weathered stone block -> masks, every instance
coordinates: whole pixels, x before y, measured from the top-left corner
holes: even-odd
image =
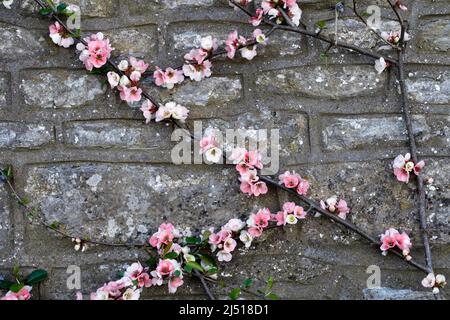
[[[192,118],[192,111],[201,117],[212,112],[216,115],[218,107],[225,107],[229,108],[229,104],[240,100],[242,96],[242,80],[240,76],[214,76],[198,82],[188,80],[171,90],[163,89],[165,88],[157,89],[154,86],[149,88],[151,95],[158,97],[160,101],[166,102],[170,101],[174,101],[183,105],[190,109]]]
[[[6,107],[10,98],[10,78],[9,74],[4,72],[0,72],[0,108]]]
[[[0,122],[0,148],[35,148],[43,146],[52,142],[53,140],[53,129],[51,126],[42,124],[26,124],[19,122]]]
[[[92,17],[99,18],[108,17],[112,16],[116,7],[116,0],[71,0],[70,3],[71,4],[79,6],[81,11],[82,17]],[[39,12],[39,8],[36,4],[34,0],[21,0],[20,8],[24,10],[25,13],[33,13],[35,14]]]
[[[129,59],[129,56],[145,59],[147,63],[153,59],[157,53],[158,47],[158,39],[156,25],[145,25],[143,26],[129,27],[127,28],[104,31],[105,35],[110,38],[111,43],[114,49],[113,53],[125,59]]]
[[[374,288],[370,289],[364,289],[363,291],[364,299],[367,300],[435,300],[434,296],[432,292],[420,291],[414,291],[407,289],[378,288]]]
[[[85,164],[58,164],[43,166],[37,166],[29,168],[25,191],[34,200],[41,204],[41,209],[46,220],[50,222],[58,221],[65,225],[72,232],[88,236],[93,239],[125,240],[133,238],[146,239],[149,233],[154,232],[161,222],[168,220],[183,228],[190,227],[193,231],[211,226],[220,226],[230,218],[242,215],[246,217],[255,209],[274,203],[271,195],[258,199],[249,199],[239,191],[238,177],[233,168],[194,166],[176,166],[124,164]],[[224,193],[229,195],[224,200]]]
[[[239,34],[250,39],[253,29],[249,25],[238,24],[232,27],[228,24],[218,23],[210,24],[176,23],[169,26],[169,32],[171,35],[171,41],[168,42],[169,50],[174,49],[175,54],[182,56],[191,49],[196,47],[200,47],[201,38],[207,36],[212,36],[217,39],[219,46],[223,47],[230,32],[234,30],[238,30]],[[287,56],[306,52],[306,46],[303,41],[303,37],[295,33],[283,32],[274,32],[268,39],[267,45],[258,47],[257,52],[257,57],[280,56]],[[235,56],[240,58],[240,53]],[[232,61],[227,59],[230,63]]]
[[[260,74],[256,79],[256,84],[261,91],[267,91],[282,94],[295,94],[318,98],[338,99],[375,94],[380,91],[385,87],[387,79],[385,73],[378,75],[372,66],[366,65],[339,66],[334,65],[328,66],[311,66],[289,69],[267,71]]]
[[[0,23],[0,61],[7,61],[20,60],[40,56],[45,53],[50,51],[46,43],[42,40],[42,34],[39,32],[3,23]]]
[[[450,48],[450,18],[444,19],[446,18],[438,17],[440,18],[421,22],[419,29],[420,30],[416,40],[417,44],[421,50],[426,51],[433,51],[441,53],[449,52]]]
[[[132,1],[124,1],[123,6],[127,6],[131,14],[138,15],[147,13],[151,13],[155,11],[168,10],[173,9],[177,10],[182,9],[207,8],[212,6],[217,0],[134,0]]]
[[[411,72],[406,80],[406,85],[408,94],[408,98],[417,103],[432,104],[448,104],[450,101],[450,70],[443,68],[436,69],[430,68],[426,71],[421,71]]]
[[[397,146],[404,145],[407,140],[407,133],[405,123],[403,117],[399,116],[394,117],[376,116],[369,117],[365,116],[325,116],[322,120],[323,129],[322,130],[322,138],[324,149],[328,151],[379,148],[390,146]],[[424,116],[418,116],[414,118],[414,131],[416,135],[429,137],[433,136]]]
[[[171,129],[167,127],[152,124],[146,125],[139,121],[113,120],[100,120],[96,121],[80,121],[67,123],[64,127],[64,142],[72,146],[85,148],[96,147],[107,148],[116,147],[120,147],[132,149],[166,149],[170,144]]]
[[[27,70],[22,72],[20,90],[24,97],[25,104],[29,106],[36,106],[42,108],[69,108],[81,106],[98,101],[104,101],[105,88],[97,77],[88,74],[84,71],[80,71],[56,69],[48,70]]]

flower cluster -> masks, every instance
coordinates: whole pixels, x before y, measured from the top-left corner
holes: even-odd
[[[29,300],[31,297],[31,293],[32,287],[30,286],[23,286],[18,292],[8,291],[5,296],[0,299],[1,300]]]
[[[211,246],[211,251],[213,252],[219,249],[218,254],[217,252],[218,261],[223,261],[227,262],[231,261],[232,257],[232,253],[235,249],[238,243],[233,239],[247,224],[239,219],[230,219],[228,223],[223,226],[220,231],[216,233],[212,233],[209,237],[208,241]]]
[[[287,224],[296,224],[298,221],[298,219],[305,219],[307,216],[307,214],[303,207],[297,205],[293,202],[286,202],[283,206],[282,210],[278,212],[275,216],[275,219],[277,223],[277,226],[284,226]]]
[[[383,255],[386,255],[389,249],[396,247],[400,249],[407,260],[411,260],[410,251],[411,246],[412,248],[412,243],[408,235],[404,232],[401,233],[393,228],[389,228],[391,229],[386,230],[384,234],[381,237],[381,241],[382,243],[380,247],[382,251]]]
[[[422,169],[425,165],[425,161],[421,161],[416,164],[411,160],[411,156],[408,152],[405,156],[399,155],[395,158],[393,163],[394,173],[398,181],[408,183],[410,176],[412,171],[415,175],[419,175]]]
[[[155,270],[151,272],[152,280],[153,285],[161,286],[163,283],[167,282],[169,293],[176,293],[178,287],[184,284],[183,276],[180,263],[176,260],[172,259],[161,259],[158,264]]]
[[[148,273],[148,269],[143,267],[138,261],[127,268],[122,278],[116,281],[111,281],[98,289],[90,295],[90,300],[138,300],[144,287],[149,287],[153,284]],[[78,301],[82,299],[82,295],[78,292],[77,297]]]
[[[219,163],[223,154],[220,145],[215,136],[214,132],[212,132],[201,139],[199,143],[200,145],[200,151],[199,149],[200,154],[204,154],[206,158],[207,161],[214,163]]]
[[[106,64],[111,55],[111,52],[114,50],[111,46],[109,40],[105,38],[103,33],[99,32],[84,39],[86,46],[82,42],[78,43],[76,47],[80,54],[79,59],[84,63],[85,67],[88,71],[92,71],[94,67],[95,68],[100,68]]]
[[[267,40],[264,34],[260,29],[255,29],[252,34],[253,38],[251,39],[247,39],[243,36],[239,36],[237,31],[234,31],[229,34],[227,40],[225,41],[226,47],[227,55],[229,59],[233,59],[235,57],[236,51],[240,51],[242,57],[248,60],[252,60],[257,54],[256,50],[257,48],[257,44],[264,44]]]
[[[275,19],[275,22],[278,24],[285,22],[281,10],[285,11],[286,14],[294,25],[298,26],[302,15],[302,11],[295,0],[264,0],[261,4],[261,8],[256,9],[256,15],[250,19],[250,23],[254,26],[258,26],[261,22],[265,14],[270,20]]]
[[[295,189],[298,194],[301,195],[306,195],[308,191],[309,187],[309,182],[306,180],[301,178],[301,176],[294,171],[292,173],[289,171],[287,171],[280,175],[279,174],[279,179],[281,184],[284,184],[285,187],[291,189]]]
[[[435,276],[434,273],[429,273],[421,282],[423,287],[429,288],[433,288],[433,292],[434,294],[438,294],[440,290],[440,288],[442,288],[447,284],[445,276],[441,274],[439,274]]]
[[[74,243],[74,250],[77,251],[85,252],[88,248],[88,247],[86,242],[79,238],[72,238],[72,243]]]
[[[217,40],[210,36],[208,36],[201,39],[201,44],[200,48],[190,49],[192,50],[183,57],[187,61],[183,66],[183,71],[184,75],[192,80],[196,81],[200,81],[203,79],[211,76],[211,69],[212,65],[208,57],[210,57],[213,51],[217,49]]]
[[[157,86],[161,86],[168,89],[172,89],[175,85],[175,84],[179,84],[183,82],[184,78],[183,71],[170,68],[168,68],[164,71],[162,70],[158,67],[156,67],[156,69],[153,74],[153,76],[155,79],[155,83]]]
[[[269,191],[265,182],[259,180],[259,178],[257,170],[264,168],[261,159],[261,155],[256,151],[248,151],[243,148],[235,148],[232,152],[230,158],[236,166],[236,170],[240,173],[240,190],[244,193],[250,195],[258,196],[262,194],[265,194]]]
[[[381,37],[386,41],[394,45],[398,45],[401,38],[401,32],[399,31],[391,31],[389,32],[383,32],[381,33]],[[403,42],[404,40],[405,42],[411,40],[411,36],[406,32],[404,32]]]
[[[50,37],[54,43],[61,47],[68,48],[72,45],[74,44],[74,40],[66,30],[60,23],[56,21],[55,23],[50,25],[49,27]]]
[[[138,88],[138,84],[143,74],[149,66],[143,60],[139,60],[133,57],[129,57],[129,61],[123,60],[119,63],[118,68],[122,72],[122,76],[115,72],[111,71],[107,74],[109,85],[110,83],[111,88],[117,88],[120,93],[121,100],[128,102],[137,102],[141,100],[142,96],[142,89]]]
[[[341,219],[345,220],[350,210],[347,205],[346,201],[342,199],[338,200],[337,196],[333,196],[324,201],[320,200],[320,205],[322,209],[327,210],[332,213],[336,213]]]

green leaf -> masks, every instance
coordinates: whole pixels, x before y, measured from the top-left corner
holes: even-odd
[[[176,270],[174,273],[175,278],[176,277],[179,277],[181,275],[181,271],[180,270]]]
[[[52,13],[53,12],[52,8],[47,7],[45,8],[41,8],[39,11],[41,15],[48,15]]]
[[[176,259],[178,256],[179,255],[175,252],[171,252],[167,253],[164,257],[166,259]]]
[[[265,297],[271,300],[279,300],[280,298],[274,293],[270,293],[266,295],[265,296]]]
[[[229,296],[232,300],[236,300],[239,297],[241,293],[241,289],[239,288],[234,288],[234,290],[233,288],[229,294]]]
[[[157,258],[152,256],[150,258],[146,260],[145,264],[151,269],[154,269],[152,268],[156,267],[157,263]]]
[[[34,270],[31,274],[30,273],[26,279],[26,284],[31,285],[41,282],[48,278],[48,273],[46,270],[40,269],[36,269],[38,270]]]
[[[184,269],[187,273],[191,273],[193,268],[191,268],[193,267],[189,265],[185,265],[184,268]]]
[[[51,223],[49,227],[54,230],[57,230],[59,228],[60,224],[58,221],[53,221],[55,222]]]
[[[10,286],[9,290],[16,293],[20,291],[24,286],[24,284],[18,283],[14,283],[14,284]]]
[[[248,288],[252,285],[253,281],[252,279],[248,278],[249,279],[245,279],[242,286],[244,287],[242,288]]]
[[[163,255],[164,256],[169,252],[171,248],[173,243],[171,242],[164,248]]]
[[[0,280],[0,289],[2,289],[9,290],[10,288],[14,283],[10,281],[6,280]]]
[[[216,267],[217,265],[217,264],[215,260],[211,255],[203,254],[198,254],[198,255],[200,258],[206,265]]]
[[[196,237],[194,236],[192,237],[186,237],[185,240],[186,244],[198,244],[202,242],[202,239],[200,237]]]
[[[63,3],[59,4],[57,7],[57,11],[58,13],[62,13],[67,7],[67,4]]]
[[[326,21],[323,20],[318,22],[317,23],[318,28],[322,29],[326,29]]]
[[[273,284],[273,280],[272,276],[269,276],[269,278],[267,280],[266,292],[270,292],[272,290]]]
[[[214,267],[211,268],[206,271],[207,276],[208,275],[213,275],[218,273],[218,268]]]
[[[185,265],[188,266],[192,269],[195,269],[203,273],[204,271],[204,270],[201,266],[201,265],[196,262],[189,262]]]

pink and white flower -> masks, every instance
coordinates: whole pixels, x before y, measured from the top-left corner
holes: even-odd
[[[146,121],[146,124],[148,124],[153,118],[154,117],[157,110],[156,106],[149,100],[147,99],[145,99],[140,109],[143,113],[143,115]]]
[[[405,232],[401,233],[393,228],[389,228],[381,237],[381,241],[382,243],[380,247],[382,251],[383,255],[386,255],[389,249],[396,247],[400,249],[405,257],[409,257],[410,248],[413,246],[409,237]]]
[[[1,300],[29,300],[31,297],[31,293],[32,287],[30,286],[23,286],[18,292],[8,291],[5,296],[0,299]]]
[[[181,120],[179,121],[183,122],[187,119],[189,111],[187,108],[174,102],[169,102],[164,105],[159,107],[155,114],[155,121],[158,122],[168,119],[172,118],[176,120]]]
[[[256,16],[250,18],[249,22],[254,26],[259,26],[263,18],[264,10],[260,8],[256,9]]]
[[[56,21],[56,22],[50,25],[49,27],[50,37],[54,43],[61,47],[68,48],[72,45],[74,44],[74,40],[66,30],[60,23]]]
[[[92,71],[93,68],[100,68],[106,64],[111,55],[111,53],[114,49],[110,45],[109,39],[105,39],[104,34],[100,32],[84,39],[87,45],[85,45],[81,42],[77,44],[77,50],[81,52],[80,55],[80,60],[84,63],[85,67],[88,71]]]
[[[183,72],[185,76],[190,78],[190,79],[198,82],[205,78],[210,77],[212,73],[211,71],[212,63],[208,60],[204,60],[204,61],[197,63],[188,63],[183,65]]]
[[[337,195],[332,197],[328,198],[325,202],[321,200],[320,203],[322,209],[327,210],[332,213],[336,213],[341,219],[345,220],[347,215],[350,211],[345,200],[341,199],[338,201]]]
[[[380,75],[388,66],[389,68],[389,62],[388,64],[382,56],[381,58],[375,61],[375,69]]]
[[[160,68],[156,67],[156,69],[154,72],[153,76],[155,79],[155,83],[157,86],[161,86],[167,88],[167,89],[171,89],[176,85],[174,84],[179,84],[183,82],[184,80],[183,70],[175,70],[171,68],[167,68],[164,72]]]
[[[394,173],[398,181],[407,183],[409,182],[410,174],[413,173],[418,176],[425,165],[425,161],[421,161],[416,164],[411,160],[411,156],[408,152],[405,156],[399,154],[394,160],[393,165]]]

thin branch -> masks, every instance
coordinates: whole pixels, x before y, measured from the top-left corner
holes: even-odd
[[[354,13],[359,20],[366,25],[367,28],[378,38],[384,43],[395,49],[397,49],[397,47],[385,39],[375,30],[369,26],[367,22],[361,15],[357,10],[357,4],[356,0],[353,0],[353,7],[352,9]]]
[[[210,300],[216,300],[215,296],[212,293],[207,283],[206,284],[205,278],[198,270],[194,269],[194,274],[200,281],[203,287],[205,292]]]
[[[290,25],[280,25],[273,22],[265,18],[264,17],[263,22],[267,25],[274,26],[278,26],[278,29],[296,33],[311,37],[330,44],[334,44],[335,46],[359,53],[377,60],[383,58],[388,62],[394,65],[397,65],[398,61],[395,59],[378,54],[347,43],[334,41],[334,40],[322,35],[318,33],[312,32],[305,29]],[[250,11],[238,3],[233,0],[229,0],[232,4],[249,16],[252,17],[253,15]],[[282,12],[282,10],[279,11]]]

